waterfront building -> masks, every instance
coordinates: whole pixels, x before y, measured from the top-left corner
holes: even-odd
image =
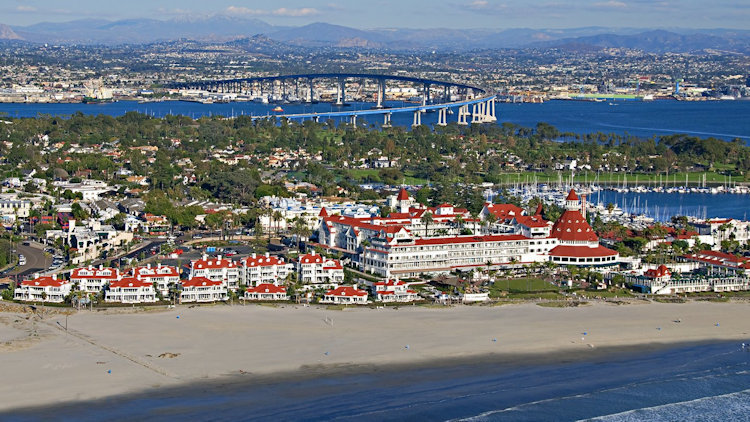
[[[750,258],[712,250],[703,250],[694,254],[683,255],[682,259],[691,262],[696,262],[707,269],[707,273],[711,275],[736,275],[746,277],[750,277]]]
[[[409,289],[409,285],[402,281],[398,280],[390,280],[383,282],[376,282],[371,284],[372,292],[376,301],[379,301],[387,303],[392,302],[412,302],[418,300],[419,298],[417,291]]]
[[[71,292],[73,283],[69,280],[58,279],[56,275],[44,276],[35,278],[31,280],[24,280],[17,286],[14,292],[14,299],[22,301],[46,302],[57,303],[62,303]]]
[[[222,301],[227,300],[227,286],[221,281],[215,281],[201,276],[181,281],[181,285],[180,302],[185,303],[196,302],[200,303]]]
[[[299,257],[297,269],[298,273],[298,280],[303,283],[312,284],[341,284],[344,280],[344,275],[343,266],[339,260],[327,258],[314,252]]]
[[[619,256],[617,252],[600,245],[598,237],[587,221],[585,215],[585,207],[581,208],[580,199],[572,188],[566,198],[565,210],[552,227],[551,237],[557,239],[558,245],[549,252],[550,260],[554,263],[563,265],[586,266],[612,266],[617,265]]]
[[[168,296],[170,286],[176,286],[180,281],[179,272],[176,267],[159,264],[155,266],[148,264],[146,266],[136,267],[131,270],[130,274],[130,278],[135,278],[151,284],[156,283],[156,287],[163,296]]]
[[[669,295],[702,292],[722,292],[746,290],[750,290],[750,282],[747,277],[730,274],[713,275],[697,274],[682,275],[674,278],[668,267],[662,265],[655,269],[649,269],[642,276],[628,275],[625,280],[635,288],[645,293],[664,295]]]
[[[509,267],[535,262],[542,262],[548,259],[547,255],[551,249],[557,246],[557,240],[553,238],[532,239],[516,234],[493,234],[478,236],[450,236],[446,237],[390,239],[384,238],[373,239],[372,244],[364,250],[362,262],[363,270],[384,277],[413,277],[424,273],[433,274],[447,273],[457,270],[467,271],[471,269]]]
[[[287,276],[295,271],[295,266],[291,263],[285,262],[283,258],[272,256],[268,253],[264,255],[257,255],[255,253],[241,260],[239,266],[240,276],[240,280],[246,287],[257,286],[264,284],[269,284],[278,285],[284,283]]]
[[[340,286],[325,293],[321,303],[340,304],[367,304],[368,293],[364,290],[360,290],[352,286]]]
[[[287,293],[286,287],[268,283],[260,284],[255,287],[251,287],[246,290],[244,296],[244,300],[259,301],[282,301],[290,299]]]
[[[153,283],[149,278],[141,279],[141,277],[126,277],[110,283],[109,288],[105,294],[105,302],[115,302],[136,304],[139,303],[153,303],[157,301],[157,298]]]
[[[191,266],[190,271],[191,277],[205,277],[213,281],[221,281],[226,288],[236,291],[239,287],[240,275],[240,267],[238,263],[230,259],[222,259],[221,255],[215,258],[204,255],[201,259],[191,261]]]
[[[70,279],[73,284],[78,286],[78,290],[90,293],[96,293],[100,292],[109,284],[120,279],[121,275],[118,269],[104,267],[100,265],[99,267],[90,266],[86,267],[73,269],[71,273]]]

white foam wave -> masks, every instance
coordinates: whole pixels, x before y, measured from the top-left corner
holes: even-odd
[[[608,422],[653,421],[671,421],[686,420],[719,421],[746,420],[750,417],[750,389],[722,395],[705,397],[692,400],[630,410],[625,412],[601,416],[587,420]]]

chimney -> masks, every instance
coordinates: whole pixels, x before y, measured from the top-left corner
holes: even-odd
[[[269,252],[266,252],[265,255],[266,258],[269,258],[270,254]]]
[[[103,264],[100,264],[99,266],[99,270],[103,270]]]
[[[151,269],[151,263],[148,263],[147,265],[147,269]]]
[[[586,195],[581,195],[581,212],[584,219],[586,218]]]
[[[252,258],[255,259],[256,257],[256,253],[252,253]]]
[[[217,262],[220,262],[222,258],[222,255],[218,254],[220,255],[217,255]]]

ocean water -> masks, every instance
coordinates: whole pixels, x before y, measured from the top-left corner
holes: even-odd
[[[10,421],[65,420],[92,421],[160,420],[261,421],[327,420],[358,421],[566,421],[585,420],[620,421],[662,420],[667,421],[704,420],[729,421],[750,419],[750,354],[737,343],[720,343],[653,350],[648,347],[630,350],[626,353],[601,354],[584,361],[562,359],[564,363],[541,363],[522,356],[417,369],[377,370],[330,375],[256,383],[231,382],[197,385],[185,388],[147,391],[140,395],[120,397],[89,403],[59,404],[45,408],[5,413],[0,419]]]
[[[599,132],[634,135],[647,138],[656,135],[683,133],[700,137],[714,137],[727,140],[738,138],[750,143],[750,125],[746,122],[750,112],[750,101],[709,101],[693,102],[664,100],[650,102],[628,101],[607,102],[565,101],[552,101],[542,104],[514,103],[498,103],[496,109],[499,124],[507,122],[533,128],[539,122],[546,122],[556,127],[561,131],[582,134]],[[266,105],[249,102],[213,104],[203,104],[192,102],[170,101],[141,104],[132,100],[106,104],[0,104],[0,113],[5,113],[10,117],[33,117],[39,114],[70,115],[79,112],[86,114],[103,114],[119,116],[129,111],[135,111],[159,117],[171,114],[179,114],[197,118],[210,115],[234,116],[239,115],[275,115],[271,110],[276,105]],[[353,103],[345,107],[338,107],[328,103],[282,105],[287,114],[371,109],[375,103]],[[412,113],[393,114],[392,124],[409,128],[413,121]],[[433,125],[437,122],[437,113],[428,113],[422,116],[422,124]],[[382,117],[359,117],[358,123],[382,124]],[[390,107],[404,107],[404,102],[387,102]],[[458,115],[449,116],[449,121],[455,121]]]

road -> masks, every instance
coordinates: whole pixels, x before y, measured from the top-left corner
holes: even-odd
[[[22,266],[18,266],[8,273],[7,275],[18,279],[19,281],[33,273],[46,271],[52,260],[52,256],[46,257],[42,248],[34,246],[26,245],[19,243],[17,247],[18,253],[24,255],[26,258],[26,265]]]

